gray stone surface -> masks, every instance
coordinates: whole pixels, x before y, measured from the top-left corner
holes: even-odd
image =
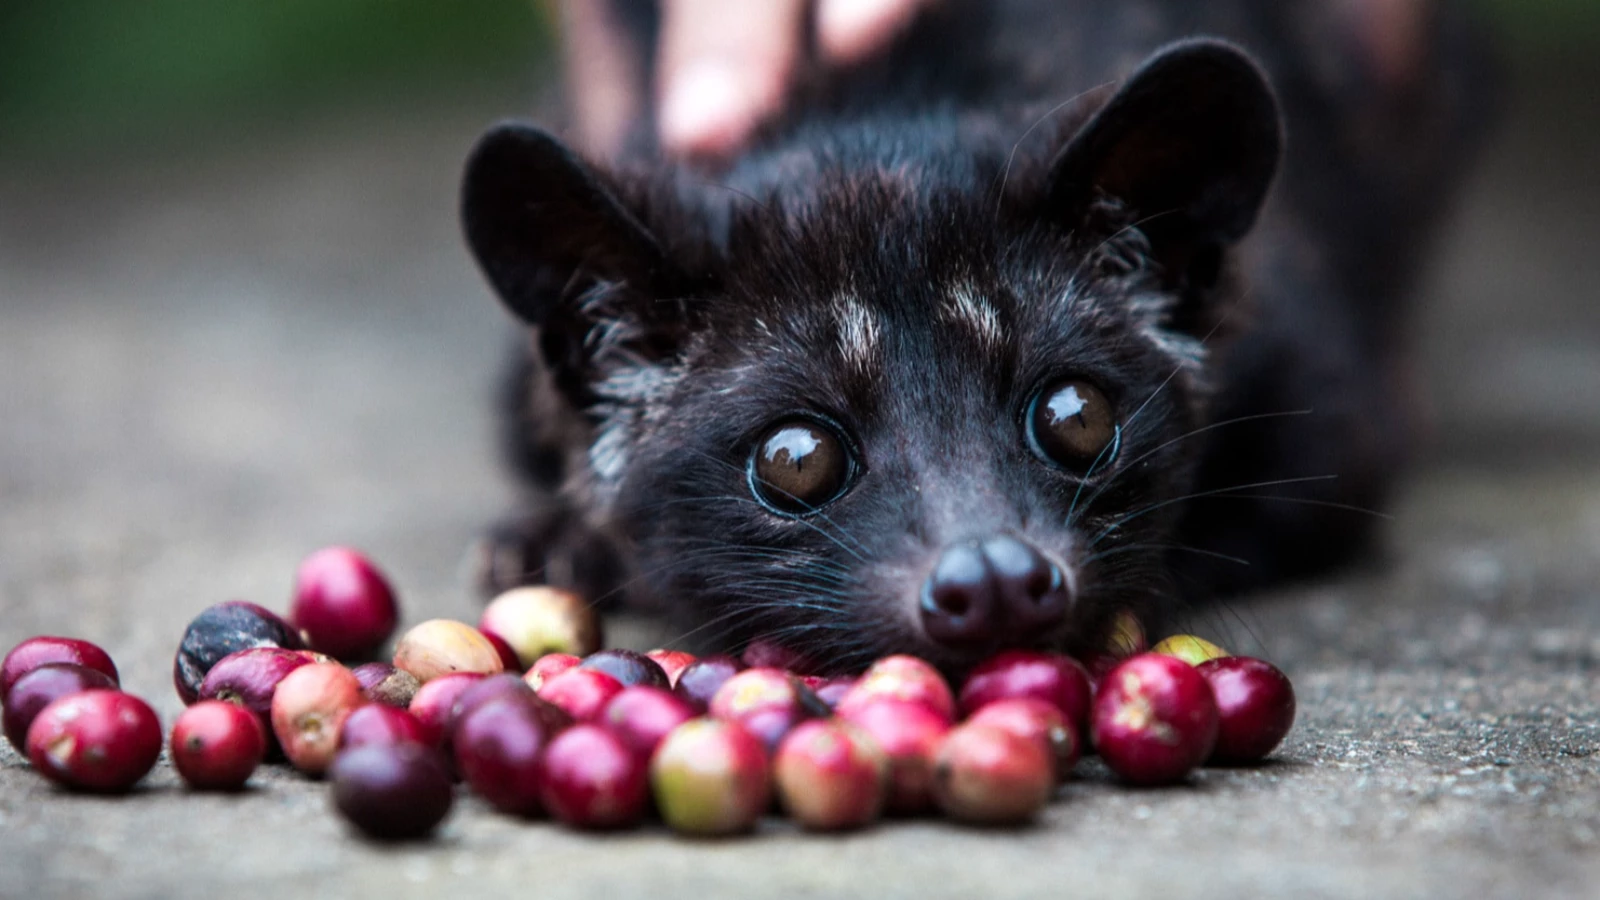
[[[810,837],[772,820],[750,841],[689,842],[652,830],[598,838],[505,819],[466,799],[434,845],[386,849],[355,840],[327,813],[323,786],[270,770],[242,797],[188,795],[165,764],[129,798],[78,797],[48,787],[7,747],[0,750],[0,896],[454,896],[945,896],[1448,897],[1594,896],[1600,872],[1600,602],[1600,302],[1592,98],[1533,86],[1447,234],[1419,327],[1422,369],[1436,400],[1435,439],[1394,514],[1387,557],[1363,573],[1195,614],[1195,629],[1284,664],[1300,691],[1300,722],[1272,765],[1202,772],[1187,788],[1124,790],[1092,765],[1029,830],[983,831],[904,821],[843,838]],[[461,554],[474,530],[500,509],[506,486],[492,466],[484,394],[507,333],[458,243],[451,214],[457,163],[479,125],[501,111],[463,105],[454,110],[350,121],[195,158],[131,163],[113,168],[0,169],[0,647],[37,633],[69,633],[102,642],[169,723],[179,707],[169,685],[170,655],[188,617],[211,602],[239,596],[282,608],[295,562],[308,550],[336,540],[368,547],[399,581],[408,618],[475,615]],[[632,624],[634,644],[670,637],[648,623]]]

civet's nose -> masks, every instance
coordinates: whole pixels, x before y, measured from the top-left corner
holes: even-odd
[[[943,552],[923,587],[920,608],[924,629],[935,642],[951,645],[1015,641],[1022,642],[1062,622],[1074,601],[1072,585],[1061,569],[1028,543],[1006,534],[983,540],[952,545]]]

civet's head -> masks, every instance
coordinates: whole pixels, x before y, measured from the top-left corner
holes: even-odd
[[[839,669],[902,650],[957,668],[1006,645],[1078,648],[1099,638],[1116,608],[1144,606],[1167,590],[1164,562],[1177,499],[1189,490],[1194,445],[1184,440],[1203,420],[1210,334],[1231,297],[1226,250],[1250,229],[1273,177],[1282,144],[1276,103],[1260,71],[1239,50],[1215,41],[1189,41],[1164,49],[1035,158],[1007,158],[1014,141],[975,138],[960,126],[844,126],[747,162],[718,187],[672,172],[609,176],[584,163],[547,133],[515,124],[492,130],[474,152],[465,178],[463,214],[470,246],[506,306],[531,327],[555,385],[593,426],[586,470],[569,492],[628,541],[636,586],[677,612],[706,642],[727,644],[765,635]]]

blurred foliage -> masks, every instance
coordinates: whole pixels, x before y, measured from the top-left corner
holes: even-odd
[[[538,77],[548,77],[551,35],[542,0],[0,0],[0,154],[91,152],[97,147],[162,149],[203,143],[213,133],[354,104],[458,98],[465,91],[489,92],[509,100],[530,95]],[[1600,0],[1475,0],[1499,25],[1517,58],[1587,52],[1600,45]]]
[[[1503,37],[1512,55],[1527,64],[1537,65],[1541,58],[1559,58],[1565,60],[1580,57],[1587,58],[1600,48],[1600,0],[1472,0]]]
[[[531,95],[535,78],[548,71],[549,27],[534,0],[0,0],[0,152],[37,154],[108,142],[159,147],[203,141],[214,126],[248,127],[250,120],[271,121],[348,104],[452,96],[474,88]]]

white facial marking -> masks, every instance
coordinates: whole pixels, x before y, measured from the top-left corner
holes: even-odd
[[[869,310],[853,295],[843,294],[835,298],[834,304],[837,323],[839,349],[846,364],[863,373],[871,373],[880,338],[879,324]]]
[[[629,460],[629,449],[653,428],[660,416],[662,401],[686,374],[681,366],[649,364],[622,367],[594,386],[601,400],[595,409],[601,420],[589,449],[589,487],[602,509],[614,499]]]
[[[1203,342],[1196,337],[1172,330],[1166,326],[1173,300],[1169,295],[1162,293],[1143,293],[1134,295],[1129,302],[1129,308],[1138,324],[1139,335],[1185,370],[1198,375],[1206,358],[1206,348]]]
[[[957,283],[950,288],[947,299],[941,310],[942,316],[946,321],[969,330],[986,349],[996,349],[1001,345],[1004,336],[997,312],[991,304],[977,293],[970,284]]]

